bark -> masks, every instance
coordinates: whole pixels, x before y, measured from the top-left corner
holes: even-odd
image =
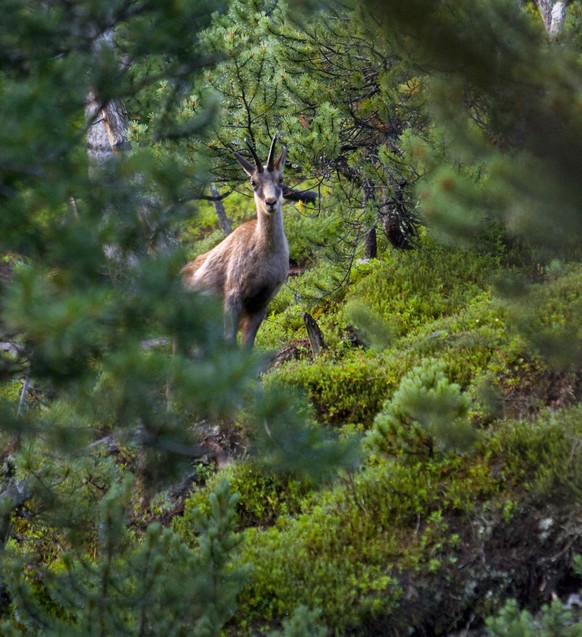
[[[375,227],[368,231],[365,237],[364,244],[364,259],[373,259],[377,257],[377,232]]]
[[[129,149],[129,144],[127,136],[128,124],[128,119],[126,111],[120,100],[104,101],[95,90],[90,90],[87,96],[85,112],[87,124],[87,133],[86,140],[88,156],[92,166],[102,168],[119,153]],[[96,40],[95,47],[95,55],[99,56],[106,52],[114,49],[114,39],[113,30],[109,29]]]
[[[127,139],[127,117],[122,103],[118,101],[107,103],[103,103],[95,91],[91,90],[87,97],[85,112],[87,124],[86,144],[89,163],[89,174],[91,178],[96,180],[99,174],[106,173],[116,156],[129,149],[129,143]],[[115,279],[124,271],[137,265],[137,254],[125,254],[119,245],[112,243],[104,246],[104,251],[111,268],[111,274]],[[112,215],[119,214],[119,212],[107,207],[102,213],[105,219]]]
[[[106,166],[107,162],[113,159],[120,153],[124,152],[130,148],[127,136],[128,120],[126,111],[122,103],[118,100],[103,104],[97,94],[92,89],[87,96],[86,108],[87,128],[86,144],[90,165],[97,168],[102,168]]]
[[[376,229],[374,225],[366,234],[364,241],[364,258],[368,259],[377,257],[377,242]],[[365,212],[369,202],[374,201],[374,185],[367,179],[365,179],[362,188],[362,207]]]
[[[414,212],[409,210],[404,199],[404,193],[403,189],[406,185],[406,181],[399,184],[393,183],[391,196],[388,197],[385,189],[382,196],[380,219],[382,223],[386,237],[390,242],[393,247],[402,250],[408,250],[415,248],[415,241],[418,235],[418,231],[419,221]]]
[[[223,201],[218,190],[214,184],[210,184],[210,189],[212,197],[212,200],[219,224],[224,235],[229,235],[232,231],[232,227],[227,217]]]
[[[104,100],[94,89],[87,94],[85,113],[87,125],[86,143],[91,177],[108,171],[108,166],[122,154],[127,152],[132,148],[128,139],[128,115],[122,100]],[[142,185],[142,195],[137,203],[137,213],[143,236],[143,244],[138,252],[141,253],[166,251],[176,246],[176,239],[171,233],[161,230],[154,213],[159,204],[155,197],[148,194],[143,175],[135,174],[132,179],[133,185]],[[123,254],[118,246],[111,244],[105,247],[105,253],[117,273],[137,263],[138,254]],[[103,52],[115,49],[113,31],[109,30],[98,38],[95,45],[95,53],[98,57]],[[104,216],[127,213],[123,211],[108,209],[104,211]]]
[[[325,344],[323,334],[316,321],[309,313],[305,312],[303,316],[305,325],[308,335],[313,356],[317,356],[325,348]]]
[[[551,23],[548,31],[551,38],[554,38],[561,34],[563,30],[567,11],[567,0],[560,0],[554,4],[551,13]]]
[[[567,11],[568,0],[537,0],[538,8],[545,28],[551,38],[555,38],[561,34],[563,30]]]
[[[548,32],[551,24],[551,14],[554,0],[537,0],[538,8],[545,28]]]

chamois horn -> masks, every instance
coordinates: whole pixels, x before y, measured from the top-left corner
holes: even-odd
[[[267,161],[267,170],[272,171],[274,167],[274,152],[275,144],[277,139],[277,135],[275,134],[272,139]]]
[[[246,144],[251,152],[254,158],[258,172],[261,173],[264,171],[263,165],[250,141],[246,137],[244,140]]]

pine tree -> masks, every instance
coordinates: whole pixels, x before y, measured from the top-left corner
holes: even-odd
[[[445,241],[464,244],[479,250],[496,251],[502,257],[509,252],[512,266],[498,285],[499,293],[513,303],[519,295],[529,307],[529,324],[521,326],[527,337],[535,331],[534,347],[565,369],[577,364],[580,340],[569,331],[545,335],[536,328],[542,311],[529,292],[531,282],[572,260],[579,260],[580,204],[582,193],[578,177],[582,147],[582,130],[576,104],[580,79],[578,22],[581,14],[578,3],[569,3],[568,13],[562,3],[505,1],[456,3],[415,1],[406,3],[368,1],[367,5],[383,24],[384,37],[397,44],[412,64],[430,74],[428,101],[434,123],[428,140],[411,134],[405,141],[405,153],[421,175],[417,185],[419,207],[426,222]],[[556,8],[556,34],[549,34],[548,9]],[[559,348],[554,357],[550,350]]]
[[[237,543],[235,506],[237,498],[229,492],[228,483],[223,483],[211,497],[211,513],[192,521],[200,532],[200,546],[191,550],[170,530],[156,523],[149,525],[142,543],[132,541],[126,525],[132,490],[131,479],[126,479],[122,484],[111,487],[99,504],[97,526],[100,534],[93,556],[74,548],[62,553],[57,564],[50,567],[37,563],[35,559],[9,547],[4,563],[8,566],[8,584],[17,620],[4,622],[2,635],[78,636],[180,635],[191,634],[200,637],[217,637],[222,627],[234,613],[236,596],[248,576],[249,568],[229,569],[229,557]]]
[[[231,3],[229,13],[206,32],[207,44],[222,55],[225,60],[205,76],[210,86],[222,96],[223,116],[214,144],[219,148],[236,143],[243,136],[260,143],[276,130],[294,151],[291,160],[297,182],[323,195],[315,211],[306,211],[313,219],[310,240],[336,264],[341,264],[341,275],[345,276],[356,256],[361,256],[363,245],[369,246],[365,256],[374,256],[376,227],[383,228],[388,241],[397,248],[405,249],[414,246],[420,221],[414,210],[413,195],[416,176],[402,154],[398,137],[410,127],[419,135],[427,124],[419,108],[419,82],[392,47],[378,37],[373,18],[357,3],[348,3],[339,8],[325,7],[309,20],[295,20],[290,16],[285,2],[251,4],[241,1]],[[212,165],[218,182],[228,180],[231,168],[217,157]],[[322,240],[323,227],[327,236]]]
[[[460,451],[470,449],[477,439],[476,431],[468,419],[470,400],[468,396],[462,392],[460,386],[448,380],[441,367],[429,359],[421,366],[411,371],[404,377],[395,393],[376,417],[373,428],[366,437],[366,446],[374,453],[382,453],[411,459],[415,462],[439,452],[455,450]]]
[[[177,274],[186,259],[174,242],[160,249],[159,237],[175,232],[181,222],[193,214],[192,193],[199,193],[206,178],[204,157],[184,155],[192,137],[204,140],[216,111],[214,102],[196,102],[192,94],[204,71],[214,64],[201,35],[222,5],[214,0],[192,3],[104,1],[38,3],[27,0],[10,0],[0,31],[0,113],[5,124],[0,133],[0,255],[3,267],[0,294],[0,438],[3,446],[0,497],[1,612],[6,634],[216,634],[234,611],[234,600],[247,571],[229,571],[228,561],[236,544],[233,534],[233,500],[225,488],[215,494],[211,519],[200,522],[200,546],[191,553],[167,530],[139,519],[158,489],[193,472],[193,462],[214,452],[202,441],[209,425],[237,416],[258,462],[276,462],[282,469],[325,470],[346,451],[305,420],[293,396],[266,389],[256,380],[263,360],[224,344],[221,310],[213,300],[183,292]],[[109,128],[107,160],[99,162],[87,156],[96,150],[91,130],[120,115],[120,131]]]
[[[524,241],[535,250],[535,260],[546,263],[554,257],[567,258],[576,250],[580,219],[578,203],[581,195],[577,178],[582,133],[575,105],[580,72],[576,57],[578,48],[576,28],[565,29],[558,44],[549,40],[537,12],[533,14],[521,3],[505,1],[448,4],[439,2],[379,3],[370,0],[368,4],[384,25],[385,37],[398,40],[412,61],[431,72],[433,113],[442,130],[446,151],[434,155],[435,163],[428,162],[425,182],[420,189],[421,207],[431,223],[444,229],[454,241],[479,235],[479,229],[493,221],[501,223],[509,237]],[[420,145],[415,148],[426,161],[428,149]]]

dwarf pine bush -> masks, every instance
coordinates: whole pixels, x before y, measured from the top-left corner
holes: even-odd
[[[435,451],[466,450],[472,447],[476,439],[476,431],[469,421],[468,414],[471,403],[469,396],[462,392],[459,385],[449,382],[444,373],[441,365],[429,359],[422,365],[410,371],[401,381],[399,387],[390,400],[385,403],[383,411],[375,418],[374,425],[366,439],[366,446],[373,452],[401,456],[431,456]]]

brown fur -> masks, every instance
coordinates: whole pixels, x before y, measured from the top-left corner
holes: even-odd
[[[274,137],[266,167],[260,165],[252,147],[251,149],[258,165],[254,167],[242,157],[235,153],[236,158],[250,178],[253,186],[258,217],[241,225],[214,248],[187,264],[181,272],[184,283],[190,289],[207,291],[223,298],[227,322],[226,337],[236,343],[237,331],[241,328],[243,346],[252,347],[259,327],[263,320],[269,303],[287,278],[289,266],[289,251],[284,229],[282,211],[282,174],[286,153],[285,148],[274,162],[272,156],[275,141]]]

